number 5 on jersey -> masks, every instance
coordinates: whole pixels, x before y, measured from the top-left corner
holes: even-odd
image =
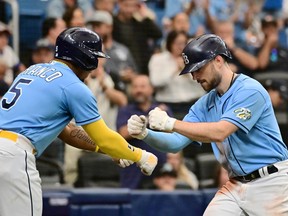
[[[7,93],[9,96],[9,94],[13,94],[13,96],[10,100],[6,97],[3,97],[1,105],[2,107],[2,109],[4,109],[8,110],[16,104],[18,100],[22,93],[22,84],[25,85],[29,85],[32,81],[31,79],[27,79],[21,78],[23,79],[20,79],[12,86],[11,87]]]

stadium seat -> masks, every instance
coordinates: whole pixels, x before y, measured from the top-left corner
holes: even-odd
[[[49,147],[45,150],[41,156],[36,159],[36,166],[39,172],[42,181],[42,185],[62,185],[65,183],[64,180],[64,173],[63,169],[64,159],[64,154],[65,144],[59,139],[55,139]]]
[[[218,162],[215,157],[213,153],[201,153],[203,154],[198,154],[196,157],[196,174],[199,180],[199,187],[202,188],[210,188],[214,187],[214,178]]]
[[[119,166],[114,162],[113,162],[111,158],[105,155],[98,154],[86,152],[80,157],[78,161],[78,178],[75,184],[76,187],[120,187]]]

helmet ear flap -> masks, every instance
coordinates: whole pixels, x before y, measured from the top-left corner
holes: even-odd
[[[109,56],[102,52],[102,41],[98,34],[86,28],[75,27],[71,28],[65,30],[58,36],[56,41],[55,58],[62,59],[70,62],[84,70],[89,71],[94,69],[98,67],[98,58],[110,58]]]

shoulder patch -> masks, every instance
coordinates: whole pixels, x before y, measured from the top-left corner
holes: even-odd
[[[242,120],[249,120],[251,117],[251,111],[249,109],[245,108],[239,108],[235,110],[234,111],[235,115],[236,113],[236,117]]]

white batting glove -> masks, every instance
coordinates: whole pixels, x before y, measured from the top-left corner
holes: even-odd
[[[161,110],[161,109],[157,107],[155,108],[149,112],[149,124],[151,129],[154,129],[162,131],[167,131],[171,132],[173,130],[176,119],[174,118],[169,117],[166,112]]]
[[[130,160],[124,159],[119,159],[118,164],[121,168],[125,168],[133,164],[134,162]]]
[[[158,158],[153,154],[144,150],[142,150],[142,155],[141,159],[137,162],[137,164],[141,170],[141,172],[145,175],[150,176],[154,170],[158,162]]]
[[[135,115],[132,115],[129,119],[127,124],[128,130],[129,135],[133,137],[141,140],[145,138],[147,136],[148,132],[147,128],[146,127],[147,120],[145,116],[143,115],[139,116]]]
[[[112,159],[116,164],[122,168],[128,167],[129,166],[133,164],[134,162],[130,160],[125,159],[121,159],[113,158]]]

